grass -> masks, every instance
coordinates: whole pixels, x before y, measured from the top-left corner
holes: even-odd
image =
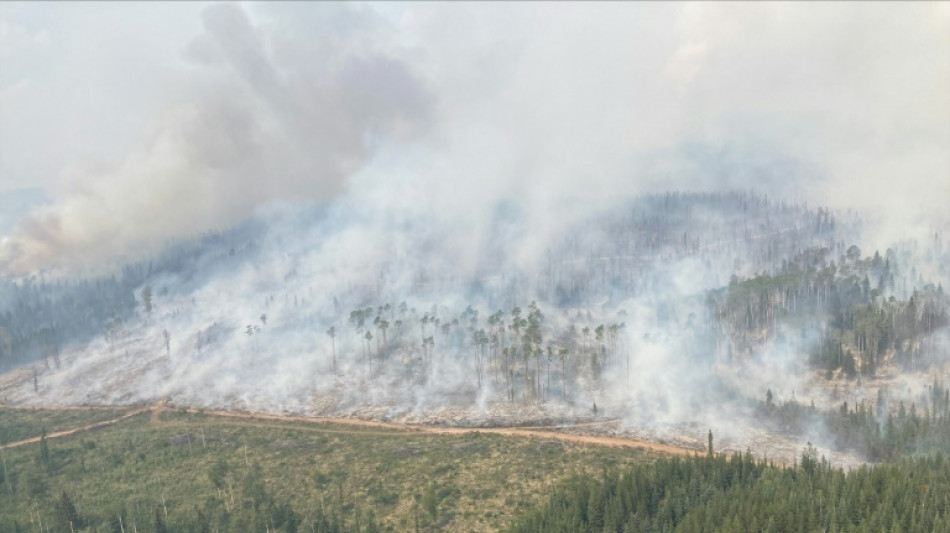
[[[47,433],[51,433],[105,420],[114,419],[129,411],[128,408],[99,408],[59,410],[17,409],[0,408],[0,445],[41,436],[44,427]]]
[[[177,411],[139,414],[111,426],[47,441],[52,465],[42,462],[39,443],[1,451],[9,473],[0,483],[0,531],[10,531],[15,520],[21,525],[42,519],[47,524],[54,519],[56,503],[65,491],[88,522],[88,530],[112,531],[107,519],[122,512],[144,532],[157,509],[167,513],[169,526],[180,522],[182,531],[189,531],[185,517],[224,501],[257,465],[267,490],[305,516],[308,509],[333,509],[353,522],[370,509],[383,529],[394,531],[423,530],[492,531],[504,528],[513,517],[544,502],[552,485],[573,474],[595,474],[652,458],[644,451],[481,433],[450,435],[338,424],[227,417]],[[0,411],[0,419],[38,435],[38,424],[47,424],[64,412]],[[68,420],[78,426],[102,419],[99,411],[72,411]],[[215,487],[210,473],[217,470],[220,489]]]

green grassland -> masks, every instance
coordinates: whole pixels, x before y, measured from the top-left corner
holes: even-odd
[[[129,408],[88,408],[61,410],[19,409],[0,408],[0,445],[40,436],[40,431],[45,428],[47,433],[51,433],[106,420],[114,419],[128,412]]]
[[[481,433],[446,435],[385,428],[254,418],[235,418],[180,411],[164,411],[139,414],[110,426],[0,451],[7,472],[0,471],[0,531],[41,531],[69,531],[69,521],[75,531],[156,531],[375,531],[493,531],[505,528],[514,518],[546,501],[552,487],[567,478],[592,475],[654,459],[644,451]],[[25,439],[71,422],[78,426],[103,419],[100,411],[44,412],[0,409],[0,419]]]

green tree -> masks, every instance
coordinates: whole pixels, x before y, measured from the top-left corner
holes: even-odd
[[[61,531],[78,531],[84,527],[84,523],[67,493],[63,491],[60,498],[57,502],[56,507],[56,520]]]
[[[40,466],[46,470],[49,475],[52,475],[54,470],[53,463],[48,444],[45,427],[44,427],[41,434],[39,455],[37,459]]]
[[[801,467],[803,471],[810,475],[814,474],[818,466],[818,453],[816,448],[809,442],[808,442],[801,456]]]

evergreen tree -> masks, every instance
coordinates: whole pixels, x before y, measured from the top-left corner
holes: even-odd
[[[77,511],[72,501],[66,492],[62,491],[60,499],[57,501],[56,510],[56,520],[59,526],[62,531],[77,531],[83,528],[84,524]]]

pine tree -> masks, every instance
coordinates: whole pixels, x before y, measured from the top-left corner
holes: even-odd
[[[84,524],[68,494],[64,490],[56,506],[56,516],[59,527],[62,531],[77,531],[84,527]]]
[[[40,443],[40,453],[38,459],[39,464],[46,470],[49,475],[53,475],[54,468],[46,436],[46,432],[45,427],[42,429]]]

